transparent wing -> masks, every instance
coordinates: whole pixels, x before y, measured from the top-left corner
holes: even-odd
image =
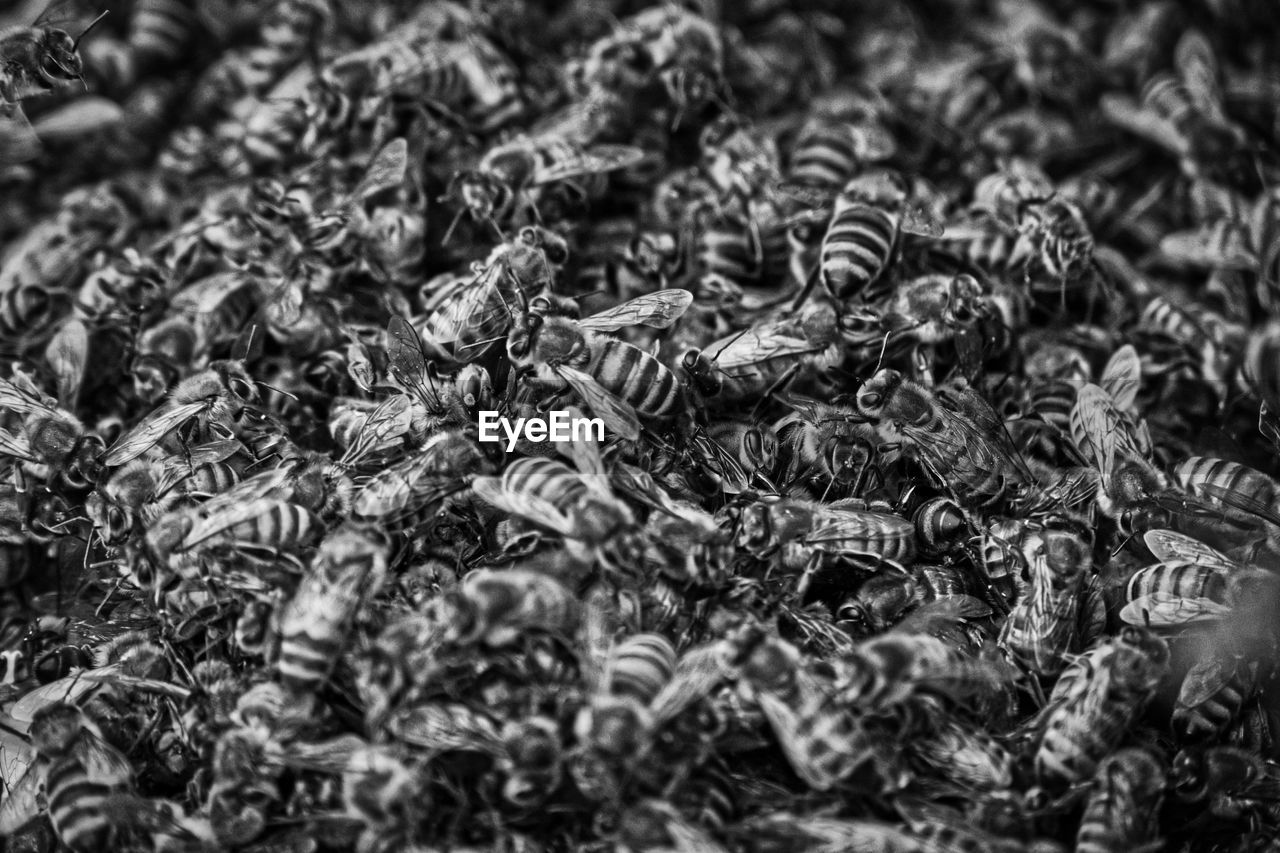
[[[552,182],[628,168],[642,161],[646,156],[643,150],[632,146],[618,145],[598,145],[574,157],[567,157],[536,169],[531,179],[531,184],[535,186]]]
[[[639,421],[633,407],[604,388],[589,374],[565,365],[560,365],[554,369],[558,376],[571,386],[590,410],[604,421],[610,429],[626,440],[635,441],[639,436]]]
[[[12,757],[7,746],[0,753],[0,758],[3,762],[4,787],[0,801],[0,839],[15,833],[40,814],[39,796],[41,789],[41,773],[34,760],[34,753],[29,750],[24,757],[15,753]]]
[[[34,389],[29,390],[7,380],[0,379],[0,410],[6,410],[14,413],[28,415],[41,415],[56,413],[51,401],[38,396]]]
[[[103,3],[98,0],[52,0],[32,24],[33,27],[53,27],[64,29],[86,26],[100,14],[104,12]]]
[[[724,675],[717,644],[712,643],[689,649],[682,655],[670,680],[653,699],[650,708],[657,723],[661,724],[674,718],[693,703],[706,696],[723,680]]]
[[[686,312],[693,299],[691,292],[681,289],[667,289],[637,297],[622,304],[579,321],[580,326],[587,329],[602,331],[611,331],[635,325],[642,325],[663,329],[669,327]]]
[[[25,163],[38,157],[41,151],[40,139],[19,103],[0,104],[0,165],[7,165]]]
[[[286,512],[293,504],[289,501],[276,498],[262,497],[255,500],[236,503],[230,506],[221,507],[215,512],[204,516],[195,522],[181,544],[181,549],[189,549],[240,524],[277,512]]]
[[[1206,598],[1187,598],[1165,593],[1154,593],[1131,600],[1121,610],[1120,617],[1125,623],[1136,626],[1165,627],[1184,625],[1192,622],[1223,617],[1231,613],[1232,608]]]
[[[1108,393],[1096,385],[1086,384],[1079,390],[1070,415],[1070,426],[1073,440],[1081,454],[1103,475],[1104,482],[1109,483],[1118,458],[1142,458],[1139,446]]]
[[[1103,96],[1100,102],[1103,114],[1108,121],[1124,130],[1141,137],[1173,154],[1181,156],[1186,153],[1186,144],[1175,126],[1153,113],[1144,109],[1131,97],[1109,94]]]
[[[1101,388],[1109,394],[1119,408],[1132,411],[1141,382],[1141,360],[1133,344],[1126,344],[1116,351],[1108,361],[1103,370],[1100,381]]]
[[[373,159],[365,175],[350,195],[354,201],[362,201],[384,190],[403,185],[408,166],[408,148],[406,138],[397,137],[386,144]]]
[[[87,363],[89,342],[87,327],[78,317],[67,320],[50,341],[46,349],[46,359],[55,374],[59,402],[65,409],[74,410]]]
[[[154,412],[128,432],[123,435],[108,449],[103,461],[106,466],[111,467],[122,465],[140,456],[154,446],[173,430],[207,407],[206,402],[192,402],[190,403],[168,406]]]
[[[1239,669],[1249,665],[1229,654],[1218,654],[1211,650],[1206,658],[1196,662],[1188,671],[1180,687],[1178,695],[1178,704],[1188,707],[1200,706],[1217,696],[1233,682]]]
[[[936,239],[943,236],[945,230],[943,224],[932,211],[923,205],[911,203],[904,207],[900,220],[899,227],[902,232]]]
[[[439,399],[433,388],[427,387],[428,375],[425,355],[420,337],[412,325],[402,317],[396,316],[389,321],[387,332],[388,370],[394,380],[404,388],[415,393],[426,408],[433,408]]]
[[[114,786],[127,784],[133,776],[132,765],[120,751],[105,741],[95,732],[82,728],[72,749],[72,753],[84,769],[90,780],[101,784]]]
[[[0,455],[5,455],[28,462],[39,463],[40,461],[35,455],[27,438],[23,435],[14,434],[0,427]]]
[[[9,710],[9,715],[13,720],[28,726],[32,721],[36,712],[49,705],[60,702],[76,704],[88,694],[98,689],[99,684],[82,678],[79,672],[42,686],[22,696]],[[98,668],[96,672],[113,671],[119,668],[115,665]]]
[[[394,440],[408,432],[412,425],[412,414],[410,401],[407,396],[396,394],[385,399],[366,419],[340,460],[340,464],[347,466],[355,465],[362,459],[388,441]]]
[[[1208,567],[1234,571],[1240,568],[1240,564],[1200,541],[1172,530],[1160,529],[1147,531],[1142,538],[1149,549],[1161,562],[1189,562]]]
[[[570,518],[552,503],[533,494],[506,489],[501,481],[494,477],[478,477],[472,483],[472,489],[481,500],[511,515],[517,516],[552,530],[564,536],[573,536],[574,526]]]
[[[734,368],[755,365],[772,360],[819,352],[826,347],[802,339],[768,333],[749,328],[742,333],[712,344],[704,352],[721,370],[728,371]]]

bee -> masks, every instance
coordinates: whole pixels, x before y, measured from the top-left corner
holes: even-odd
[[[964,790],[999,790],[1008,788],[1013,782],[1014,757],[1002,743],[983,729],[939,708],[933,708],[937,713],[937,721],[928,732],[913,741],[909,748],[911,754],[916,760]]]
[[[809,283],[820,280],[826,290],[842,300],[868,292],[891,265],[903,233],[932,237],[941,237],[942,229],[936,219],[921,206],[912,203],[910,189],[902,175],[886,169],[871,169],[850,180],[836,198],[822,243],[818,265]]]
[[[1224,745],[1180,749],[1174,757],[1169,775],[1173,795],[1179,801],[1185,803],[1203,803],[1207,801],[1213,805],[1224,805],[1230,800],[1243,794],[1247,796],[1258,783],[1267,781],[1267,768],[1256,755],[1242,748]]]
[[[1051,694],[1044,716],[1037,721],[1036,746],[1033,759],[1035,774],[1042,784],[1051,789],[1073,785],[1092,777],[1101,761],[1112,751],[1149,700],[1169,668],[1169,649],[1162,639],[1141,629],[1125,628],[1117,637],[1104,642],[1065,669]]]
[[[636,548],[637,523],[631,508],[614,493],[597,446],[592,441],[575,441],[570,446],[576,468],[555,459],[540,457],[521,458],[507,466],[500,477],[476,477],[471,484],[475,494],[484,501],[509,514],[558,533],[564,538],[567,551],[577,561],[588,562],[605,555],[610,565]]]
[[[806,484],[816,497],[852,495],[860,494],[867,482],[877,459],[876,450],[880,442],[876,430],[864,421],[854,407],[792,398],[790,402],[795,411],[774,425],[783,458],[782,482]]]
[[[467,487],[470,477],[492,474],[492,466],[475,441],[462,432],[451,430],[438,432],[413,456],[382,470],[362,485],[352,501],[352,518],[360,522],[374,522],[390,533],[400,532],[412,536],[429,525],[452,497]]]
[[[693,298],[688,291],[673,289],[637,297],[619,306],[579,320],[547,313],[550,304],[536,299],[523,323],[514,330],[508,340],[508,351],[513,363],[556,387],[569,386],[582,397],[588,407],[624,438],[634,439],[638,433],[637,414],[649,420],[668,421],[676,415],[683,400],[676,376],[658,359],[633,344],[601,334],[629,326],[643,325],[655,328],[668,328],[686,311]]]
[[[807,330],[792,321],[773,323],[761,323],[716,341],[703,349],[691,348],[682,353],[680,366],[704,405],[727,406],[746,400],[754,400],[782,388],[807,368],[815,367],[831,354],[841,352],[842,337],[838,330],[819,322],[827,330],[815,339],[806,334]]]
[[[881,635],[864,640],[836,661],[835,688],[843,706],[870,712],[882,712],[912,700],[921,694],[936,694],[938,698],[960,700],[986,692],[1009,676],[1005,669],[983,661],[968,659],[943,640],[922,633],[914,634],[900,628]]]
[[[1176,484],[1191,495],[1222,511],[1242,525],[1275,518],[1275,508],[1280,492],[1275,481],[1269,476],[1239,463],[1208,457],[1192,456],[1177,464],[1171,473]]]
[[[604,190],[602,179],[607,173],[633,167],[646,157],[640,149],[618,145],[584,145],[551,135],[530,137],[524,136],[495,146],[485,153],[474,169],[459,172],[451,182],[451,194],[461,201],[461,212],[468,212],[474,220],[503,222],[524,221],[527,210],[538,210],[538,204],[551,186],[562,182],[584,180],[588,182],[582,192],[589,197],[599,196]]]
[[[885,441],[901,443],[922,466],[934,482],[951,491],[962,506],[989,506],[1003,502],[1028,508],[1053,503],[1053,496],[1043,490],[1008,436],[1001,418],[970,388],[930,390],[903,377],[897,370],[883,369],[862,385],[856,399],[859,413],[873,420]]]
[[[526,569],[495,570],[473,570],[466,575],[457,589],[450,591],[431,605],[433,612],[432,623],[441,631],[445,642],[464,645],[481,644],[492,647],[511,645],[532,630],[559,636],[571,635],[579,622],[578,600],[571,590],[553,577]]]
[[[22,461],[33,468],[33,473],[55,475],[72,488],[79,489],[96,482],[102,471],[104,443],[100,437],[88,431],[76,417],[40,392],[29,380],[15,375],[14,380],[0,379],[0,415],[12,415],[22,419],[21,433],[0,430],[0,453]],[[64,396],[74,397],[75,386],[64,390]]]
[[[50,3],[30,26],[14,26],[0,30],[0,55],[5,61],[0,76],[0,125],[3,162],[14,163],[30,159],[39,153],[35,133],[22,111],[20,100],[56,90],[82,78],[83,61],[78,51],[80,41],[106,13],[88,23],[77,38],[73,38],[62,26],[86,20],[81,4],[66,1]]]
[[[1184,174],[1192,178],[1231,170],[1237,163],[1244,142],[1243,131],[1226,116],[1223,107],[1221,76],[1216,54],[1204,33],[1190,28],[1181,37],[1175,49],[1174,70],[1157,74],[1145,82],[1138,100],[1112,94],[1103,96],[1101,103],[1104,116],[1115,125],[1152,143],[1176,158]]]
[[[342,801],[346,814],[361,824],[359,843],[362,849],[385,849],[392,844],[407,844],[415,832],[428,803],[422,773],[391,750],[367,745],[352,752],[342,773]]]
[[[77,851],[105,849],[113,828],[102,806],[108,797],[131,786],[134,771],[126,756],[106,741],[96,722],[80,709],[64,702],[54,702],[38,710],[32,719],[30,737],[38,758],[18,783],[6,792],[5,803],[0,809],[0,835],[10,835],[38,813],[37,790],[43,785],[44,809],[59,841],[69,849]]]
[[[1158,828],[1157,814],[1162,803],[1166,785],[1166,769],[1162,761],[1148,750],[1135,747],[1119,751],[1107,757],[1098,766],[1077,834],[1076,850],[1091,853],[1152,844]]]
[[[865,733],[856,719],[835,697],[835,686],[820,675],[792,644],[766,633],[761,627],[748,625],[723,640],[719,651],[726,674],[752,695],[764,714],[793,770],[811,789],[827,791],[849,777],[869,757],[871,750]]]
[[[1083,589],[1092,565],[1091,542],[1073,523],[1052,519],[1030,529],[1018,544],[1028,569],[1031,587],[1011,610],[1001,630],[998,644],[1016,662],[1041,676],[1052,677],[1061,672],[1074,645]]]
[[[1258,689],[1260,678],[1260,664],[1245,652],[1225,645],[1206,649],[1188,670],[1181,683],[1171,717],[1172,728],[1179,737],[1188,742],[1211,740],[1221,736],[1241,715],[1243,709]]]
[[[804,589],[823,554],[845,557],[872,567],[884,565],[908,566],[916,557],[914,527],[907,519],[890,513],[795,499],[764,497],[742,509],[739,515],[738,543],[755,556],[777,555],[782,566],[794,571],[807,567],[806,575],[800,581]]]
[[[209,432],[220,433],[222,438],[229,437],[230,425],[247,405],[257,400],[259,395],[257,386],[244,367],[242,358],[212,363],[210,367],[180,382],[174,389],[167,401],[127,432],[120,436],[106,452],[102,461],[108,467],[117,467],[137,458],[159,443],[175,430],[194,418],[198,418]]]
[[[128,43],[140,68],[172,63],[182,58],[183,53],[198,31],[200,27],[196,10],[181,0],[142,0],[133,7],[129,22]]]
[[[301,584],[280,615],[280,655],[276,667],[282,684],[295,693],[306,693],[321,686],[328,677],[360,607],[374,596],[386,580],[388,555],[385,547],[351,528],[340,528],[327,535],[320,545]]]
[[[1149,530],[1144,535],[1144,542],[1160,562],[1139,570],[1130,578],[1125,591],[1125,604],[1120,614],[1122,620],[1131,625],[1174,626],[1207,619],[1219,619],[1232,614],[1247,600],[1256,600],[1273,589],[1274,576],[1262,568],[1241,564],[1202,542],[1172,530]]]
[[[581,792],[596,799],[617,799],[628,780],[650,787],[669,774],[669,762],[690,761],[690,751],[698,751],[691,764],[701,763],[709,723],[700,718],[698,705],[723,679],[713,646],[697,646],[678,656],[668,639],[656,633],[631,634],[615,641],[616,624],[620,619],[616,595],[598,585],[588,595],[580,632],[584,648],[583,662],[591,692],[573,722],[577,746],[570,758],[569,770]]]
[[[855,96],[848,98],[831,98],[813,105],[792,142],[788,180],[803,187],[837,191],[851,180],[862,166],[889,160],[897,151],[896,140],[882,122],[878,107],[871,98]]]
[[[507,802],[520,809],[535,808],[554,794],[563,780],[565,758],[563,741],[557,724],[551,718],[537,716],[506,723],[501,732],[503,747],[497,770],[503,775],[502,796]]]
[[[481,359],[495,342],[504,340],[530,301],[551,281],[547,259],[541,248],[531,243],[534,235],[522,233],[523,248],[518,247],[501,260],[479,269],[469,278],[451,278],[448,283],[437,287],[426,317],[415,326],[421,338],[458,362],[469,363]]]

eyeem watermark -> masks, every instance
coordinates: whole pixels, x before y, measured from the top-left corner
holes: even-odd
[[[508,453],[514,450],[520,438],[535,443],[591,440],[604,442],[604,423],[602,419],[572,416],[567,410],[553,410],[544,418],[533,417],[512,419],[503,417],[499,411],[483,410],[478,413],[479,442],[501,442],[505,433]]]

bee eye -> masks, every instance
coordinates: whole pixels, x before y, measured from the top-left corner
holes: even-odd
[[[532,247],[537,247],[541,241],[538,231],[533,226],[526,226],[521,229],[518,236],[520,241],[526,245]]]
[[[545,248],[546,255],[549,262],[555,265],[561,265],[568,261],[568,253],[563,245],[553,244]]]

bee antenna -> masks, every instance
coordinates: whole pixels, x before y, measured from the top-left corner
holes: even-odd
[[[104,18],[109,14],[109,10],[105,10],[91,22],[88,25],[74,41],[72,50],[75,52],[81,40]]]
[[[453,218],[449,227],[441,240],[441,246],[447,245],[451,237],[461,218],[465,212],[465,208],[460,207],[459,209]]]

